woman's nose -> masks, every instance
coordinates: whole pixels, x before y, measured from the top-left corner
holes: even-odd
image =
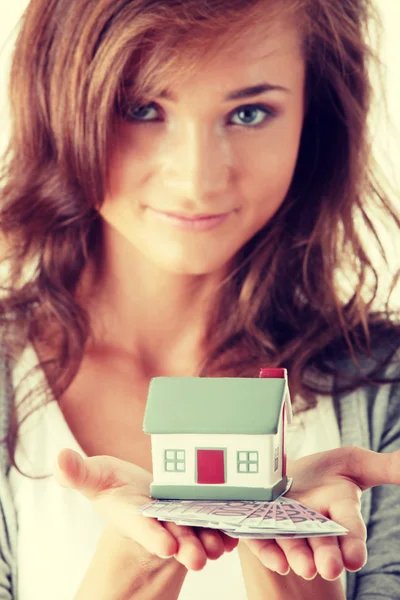
[[[214,196],[221,196],[227,189],[231,172],[231,160],[229,144],[223,134],[213,130],[201,124],[188,126],[168,140],[164,147],[164,155],[162,159],[162,167],[163,183],[170,190],[182,197],[195,201]]]

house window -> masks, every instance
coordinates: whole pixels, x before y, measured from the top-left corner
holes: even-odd
[[[240,473],[258,473],[259,468],[258,461],[258,451],[237,451],[237,471]]]
[[[174,449],[169,449],[164,451],[164,465],[165,471],[172,472],[185,472],[186,468],[185,467],[185,450],[179,449],[180,450]]]

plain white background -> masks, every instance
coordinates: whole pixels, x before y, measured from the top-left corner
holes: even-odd
[[[373,141],[377,156],[386,176],[394,189],[400,205],[400,35],[400,0],[374,0],[381,13],[384,25],[384,33],[381,49],[381,58],[385,66],[385,86],[390,120],[387,121],[382,104],[378,101],[371,116],[371,124],[373,131]],[[29,0],[0,0],[0,154],[5,147],[8,135],[7,96],[6,94],[10,57],[18,26],[19,19]],[[388,232],[385,236],[394,270],[400,266],[400,241],[396,234]],[[394,297],[395,304],[400,306],[400,286]]]

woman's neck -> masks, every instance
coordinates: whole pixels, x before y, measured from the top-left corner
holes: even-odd
[[[132,357],[135,361],[141,363],[144,371],[157,372],[166,374],[189,375],[193,374],[204,357],[204,343],[209,313],[215,299],[218,280],[215,275],[183,275],[168,272],[151,263],[131,246],[121,244],[107,249],[101,260],[101,269],[90,264],[82,280],[79,296],[89,313],[93,332],[93,348],[111,347]]]

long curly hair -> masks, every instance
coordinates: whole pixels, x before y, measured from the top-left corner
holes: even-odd
[[[126,85],[140,99],[196,66],[196,57],[216,50],[216,43],[229,44],[257,19],[272,23],[275,18],[292,19],[301,30],[306,63],[308,108],[305,117],[298,160],[289,192],[277,214],[237,253],[231,273],[219,286],[209,324],[207,357],[198,374],[256,376],[260,366],[285,366],[289,369],[291,389],[305,400],[305,408],[312,406],[316,395],[331,393],[330,376],[339,376],[339,358],[353,357],[354,369],[342,380],[340,389],[350,391],[370,381],[382,382],[382,367],[392,359],[399,326],[388,304],[376,308],[382,265],[391,268],[375,224],[378,212],[398,229],[400,222],[393,195],[379,177],[369,134],[369,114],[373,99],[371,68],[379,63],[370,40],[379,27],[379,17],[370,1],[362,0],[114,0],[32,0],[23,16],[13,57],[10,80],[11,138],[3,160],[0,182],[0,228],[7,275],[0,301],[0,312],[6,349],[15,356],[29,342],[51,340],[52,354],[41,362],[54,397],[59,398],[75,377],[91,335],[90,316],[78,300],[77,288],[87,265],[101,250],[101,220],[98,213],[108,181],[107,158],[118,112],[124,101]],[[18,428],[15,411],[7,443],[13,459]],[[365,364],[361,357],[373,357],[376,343],[385,336],[387,350]]]

